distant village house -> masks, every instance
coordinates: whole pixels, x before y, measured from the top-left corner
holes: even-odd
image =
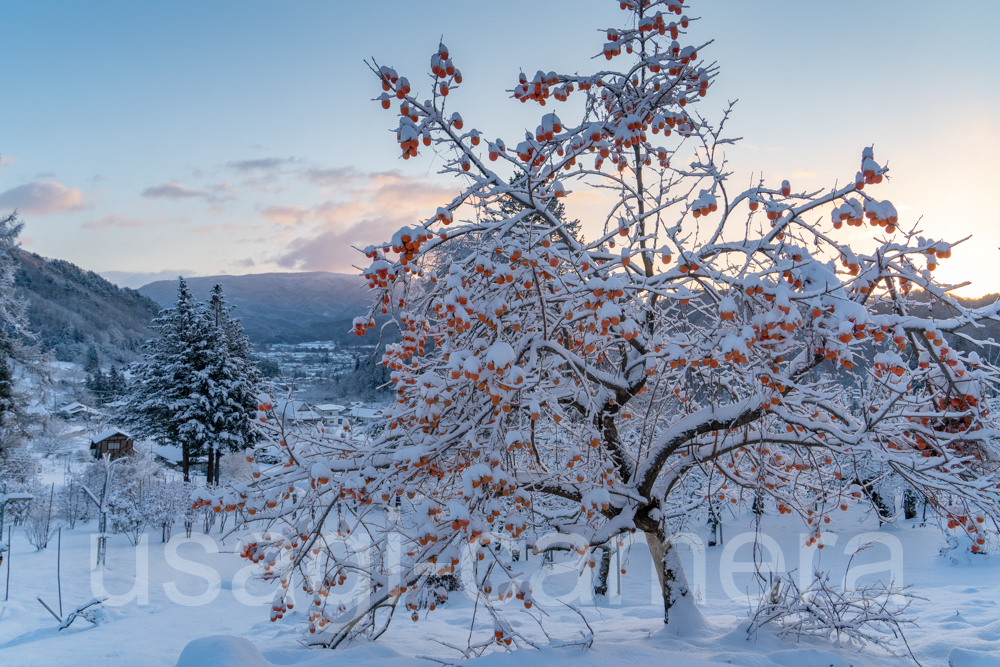
[[[94,458],[100,458],[107,453],[112,460],[116,459],[122,456],[129,456],[133,451],[133,440],[130,435],[116,428],[111,428],[103,432],[92,437],[91,440],[90,450]]]
[[[102,416],[101,412],[97,410],[81,404],[77,402],[73,402],[60,408],[57,412],[63,418],[72,420],[78,417],[89,419]]]

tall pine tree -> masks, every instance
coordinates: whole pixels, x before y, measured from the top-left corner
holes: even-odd
[[[32,345],[32,335],[27,328],[26,301],[15,297],[12,253],[17,244],[17,238],[23,226],[15,214],[0,217],[0,456],[19,437],[24,416],[24,399],[15,389],[14,364],[24,364],[37,357],[36,351]]]
[[[208,483],[216,483],[218,474],[218,453],[227,450],[241,450],[254,443],[255,436],[252,421],[257,406],[255,391],[260,379],[258,371],[250,359],[251,348],[238,320],[231,317],[220,286],[215,287],[209,304],[198,303],[192,296],[185,281],[181,277],[175,307],[163,311],[151,326],[161,336],[146,343],[143,361],[133,366],[133,379],[120,419],[138,437],[148,437],[181,447],[184,478],[188,480],[192,458],[208,455]]]
[[[232,307],[227,304],[220,284],[215,284],[208,302],[208,316],[214,329],[213,338],[216,351],[208,371],[210,382],[209,395],[212,412],[211,428],[216,436],[209,448],[209,464],[208,481],[218,483],[221,457],[225,451],[241,451],[255,443],[257,437],[252,420],[257,408],[256,391],[261,381],[260,371],[252,359],[253,350],[249,340],[244,333],[240,320],[231,316]]]
[[[189,472],[192,458],[201,455],[210,434],[205,424],[209,421],[208,406],[204,396],[208,368],[213,350],[210,326],[203,307],[193,298],[184,279],[180,277],[177,299],[173,308],[164,309],[149,328],[159,332],[160,337],[149,340],[144,347],[143,360],[132,367],[134,381],[119,416],[120,421],[136,436],[151,438],[163,443],[180,447],[182,451],[182,467],[185,481],[189,481]]]

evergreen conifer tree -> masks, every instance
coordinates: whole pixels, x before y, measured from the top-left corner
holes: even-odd
[[[207,305],[207,314],[213,331],[211,335],[215,349],[207,373],[209,381],[208,394],[212,417],[209,425],[215,437],[209,447],[209,481],[219,482],[220,458],[225,451],[241,451],[254,443],[256,438],[252,420],[258,404],[255,394],[261,380],[261,374],[253,360],[251,343],[244,333],[240,320],[231,316],[232,307],[226,303],[221,284],[214,287]]]
[[[33,356],[34,351],[30,344],[31,335],[27,329],[26,302],[15,296],[14,272],[11,254],[17,243],[17,237],[23,225],[13,213],[0,218],[0,453],[13,442],[19,430],[18,425],[24,416],[22,399],[15,390],[14,367],[15,362],[24,361]]]
[[[100,356],[95,346],[92,343],[87,350],[84,362],[84,371],[91,375],[95,375],[100,374]]]
[[[211,327],[203,306],[194,299],[184,279],[180,277],[177,300],[173,308],[163,310],[150,327],[160,333],[160,337],[149,340],[144,347],[143,360],[133,366],[133,381],[125,404],[119,414],[120,421],[138,437],[149,437],[181,448],[184,479],[188,481],[192,457],[199,456],[210,438],[211,407],[208,397],[208,368],[215,350]]]
[[[107,373],[99,369],[87,378],[86,387],[95,397],[99,404],[104,405],[115,402],[127,393],[128,388],[126,378],[113,364]]]

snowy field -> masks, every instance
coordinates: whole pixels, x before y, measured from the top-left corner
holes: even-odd
[[[433,665],[442,663],[496,665],[600,665],[632,663],[815,667],[914,664],[872,646],[861,652],[815,640],[781,641],[767,628],[748,640],[748,590],[758,590],[751,576],[752,525],[739,516],[724,524],[725,544],[702,550],[684,548],[688,576],[704,596],[700,604],[708,622],[682,625],[682,632],[662,626],[662,608],[647,549],[641,542],[621,551],[628,573],[621,577],[621,596],[589,598],[589,569],[578,587],[576,574],[558,561],[534,574],[535,616],[541,618],[550,641],[516,599],[508,602],[511,624],[542,649],[496,652],[468,662],[441,642],[465,647],[474,604],[462,592],[453,593],[448,603],[413,623],[405,612],[397,615],[387,633],[374,644],[356,643],[341,651],[308,650],[301,645],[302,604],[276,623],[268,622],[269,586],[252,578],[256,569],[232,553],[239,536],[220,542],[216,533],[206,537],[197,528],[189,541],[179,529],[166,546],[152,533],[146,548],[137,550],[121,534],[111,539],[106,572],[91,571],[94,523],[62,532],[62,593],[64,614],[96,596],[112,596],[97,627],[80,618],[64,632],[36,598],[40,597],[58,612],[55,539],[46,551],[36,551],[18,529],[14,529],[11,552],[0,570],[10,569],[10,601],[0,605],[0,665],[20,667],[58,665],[294,665]],[[911,609],[920,627],[906,627],[906,637],[922,665],[1000,665],[1000,569],[996,558],[956,550],[941,554],[945,541],[936,527],[909,520],[879,531],[876,523],[859,515],[851,527],[846,520],[824,550],[800,549],[799,526],[789,519],[767,516],[762,525],[767,560],[776,559],[779,570],[797,570],[811,559],[842,578],[848,561],[844,551],[854,537],[868,542],[880,531],[882,541],[853,559],[851,574],[860,584],[894,576],[922,598]],[[587,626],[559,600],[578,606],[595,631],[593,650],[547,647],[580,639]],[[476,624],[476,637],[492,635],[492,622]],[[540,567],[537,556],[523,564],[526,577]],[[708,533],[687,540],[697,545]]]

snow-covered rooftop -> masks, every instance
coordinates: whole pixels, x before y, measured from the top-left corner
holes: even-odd
[[[81,404],[77,402],[74,402],[60,408],[59,412],[72,415],[82,412],[93,414],[101,414],[97,410]]]
[[[116,435],[121,435],[131,439],[131,436],[125,432],[113,427],[91,437],[91,443],[94,444]]]
[[[361,419],[375,419],[381,416],[381,410],[375,408],[357,407],[353,407],[348,415],[351,417]]]

